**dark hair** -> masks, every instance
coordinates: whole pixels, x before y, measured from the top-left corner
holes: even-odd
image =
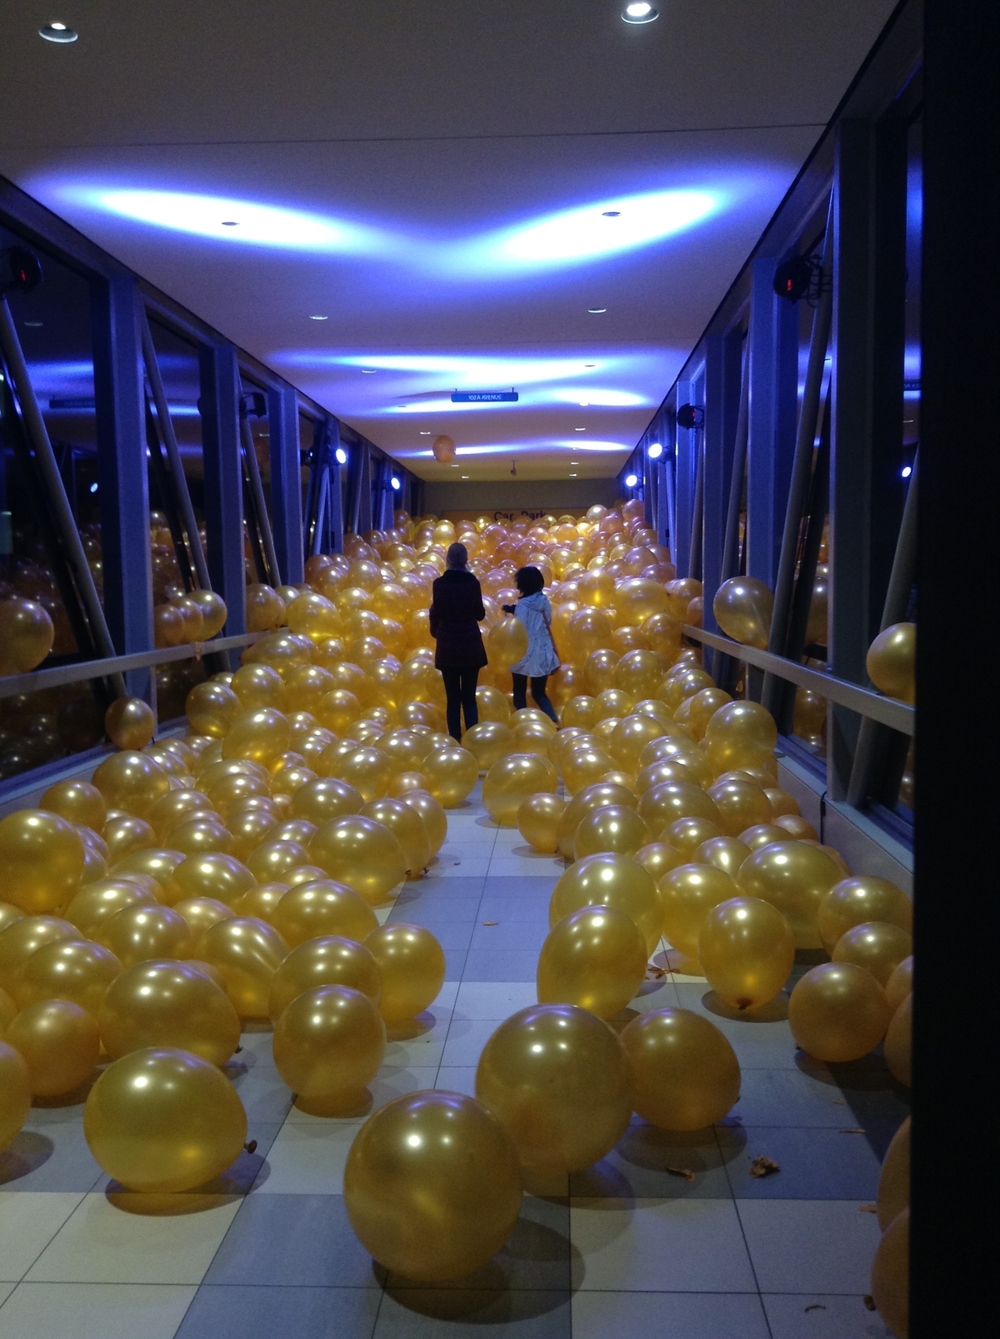
[[[459,542],[454,542],[449,547],[447,551],[447,564],[449,568],[456,569],[465,569],[468,559],[468,552],[466,546]]]
[[[522,596],[530,595],[542,591],[544,587],[544,580],[543,575],[537,567],[530,566],[520,568],[515,576],[515,583]]]

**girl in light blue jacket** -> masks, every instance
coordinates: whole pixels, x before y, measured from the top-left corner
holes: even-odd
[[[517,606],[504,606],[505,611],[515,615],[525,627],[528,635],[528,651],[521,660],[512,665],[514,707],[518,710],[527,706],[527,683],[530,676],[532,696],[537,707],[553,720],[557,720],[556,713],[545,691],[548,675],[559,668],[560,662],[551,633],[551,604],[543,592],[544,579],[538,567],[526,566],[516,572],[515,583],[521,594]]]

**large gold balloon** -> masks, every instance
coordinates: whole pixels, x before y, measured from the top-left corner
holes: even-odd
[[[0,901],[0,933],[9,926],[20,920],[24,919],[24,914],[21,909],[16,907],[6,902]]]
[[[32,1094],[29,1069],[21,1053],[0,1039],[0,1151],[7,1147],[20,1131],[30,1111]]]
[[[381,972],[370,949],[352,939],[332,935],[308,940],[293,949],[279,966],[272,981],[269,1002],[269,1012],[272,1022],[276,1022],[291,1002],[304,992],[323,986],[343,986],[362,993],[377,1007],[381,1001],[382,985]]]
[[[68,822],[88,827],[101,834],[107,818],[107,805],[100,791],[90,783],[82,780],[69,780],[56,783],[45,792],[40,803],[41,809],[57,814]]]
[[[93,773],[93,784],[102,794],[110,810],[122,810],[144,820],[158,800],[172,789],[170,776],[149,754],[133,751],[123,751],[106,758]]]
[[[558,776],[555,765],[547,758],[535,753],[512,752],[493,764],[483,782],[482,796],[484,805],[493,820],[502,826],[516,827],[518,810],[522,802],[532,795],[541,792],[555,793],[558,785]]]
[[[568,803],[563,797],[547,792],[540,792],[525,797],[518,806],[516,820],[519,833],[534,849],[542,853],[555,855],[558,848],[558,826]]]
[[[656,883],[670,870],[685,862],[684,857],[673,847],[665,842],[653,842],[639,848],[633,856],[651,875]]]
[[[422,1091],[399,1097],[379,1110],[362,1126],[349,1152],[344,1175],[345,1206],[352,1226],[362,1244],[383,1267],[411,1280],[437,1282],[464,1276],[487,1264],[503,1245],[517,1221],[522,1199],[521,1174],[512,1141],[497,1120],[471,1097],[445,1091]]]
[[[493,720],[481,720],[478,724],[467,730],[462,737],[462,746],[472,753],[476,758],[481,770],[488,770],[503,757],[514,749],[514,733],[505,722]]]
[[[219,740],[223,738],[229,725],[241,709],[240,699],[230,687],[222,683],[211,680],[193,687],[185,700],[185,711],[192,729],[198,734]]]
[[[225,978],[227,994],[241,1018],[267,1018],[270,993],[275,973],[289,951],[287,944],[277,930],[263,920],[249,917],[235,917],[218,923],[205,932],[195,947],[195,956],[219,970]]]
[[[891,1020],[884,990],[868,971],[851,963],[825,963],[811,969],[795,985],[789,1001],[789,1024],[796,1043],[810,1056],[829,1063],[854,1061],[869,1053],[884,1037]]]
[[[162,888],[162,901],[169,906],[194,897],[211,897],[230,905],[254,886],[257,881],[249,869],[231,855],[209,852],[190,856],[177,866]]]
[[[576,793],[567,805],[557,827],[557,836],[559,853],[572,859],[574,855],[575,832],[583,817],[593,809],[606,805],[620,805],[635,806],[636,798],[633,792],[619,783],[598,781]]]
[[[66,941],[54,941],[42,946],[33,953],[19,970],[14,987],[14,996],[19,1008],[53,999],[69,1000],[95,1016],[107,987],[123,972],[122,964],[108,949],[97,943]]]
[[[634,1111],[651,1124],[667,1130],[684,1131],[701,1129],[722,1119],[740,1097],[740,1066],[731,1044],[713,1023],[693,1011],[670,1007],[644,1012],[630,1022],[620,1035],[632,1075]]]
[[[886,1228],[876,1252],[871,1273],[871,1294],[880,1317],[895,1339],[907,1339],[909,1320],[910,1209],[907,1205]]]
[[[630,916],[643,934],[649,954],[653,952],[662,932],[662,902],[655,882],[647,870],[632,857],[616,853],[590,855],[575,863],[560,876],[551,895],[549,910],[550,927],[572,912],[586,906],[612,906]]]
[[[69,901],[80,884],[84,862],[84,843],[75,826],[57,814],[38,809],[23,809],[11,813],[0,821],[0,872],[4,900],[33,915],[57,910]]]
[[[216,1065],[224,1065],[239,1046],[240,1020],[225,991],[201,970],[190,963],[173,960],[155,959],[138,963],[122,973],[108,989],[97,1013],[102,1043],[114,1060],[127,1053],[149,1047],[174,1047],[192,1053]]]
[[[191,591],[187,598],[197,606],[201,613],[203,621],[201,635],[202,640],[210,639],[223,629],[227,618],[227,608],[224,600],[216,593],[207,589]]]
[[[752,825],[741,831],[738,835],[739,840],[748,849],[748,853],[777,842],[790,841],[790,835],[781,827],[773,823],[766,822]]]
[[[378,748],[362,745],[340,755],[328,765],[332,775],[358,791],[366,803],[385,794],[393,769],[392,759]],[[320,762],[328,756],[325,750]]]
[[[609,805],[596,808],[587,813],[578,825],[574,838],[574,854],[576,859],[603,852],[619,852],[630,856],[649,843],[652,835],[646,823],[635,809],[620,805]]]
[[[133,879],[119,878],[98,880],[81,888],[66,908],[65,919],[80,931],[81,937],[94,938],[101,923],[125,907],[140,903],[152,905],[156,900],[152,893]]]
[[[198,897],[183,900],[174,904],[173,910],[184,918],[190,930],[193,941],[197,941],[201,935],[219,921],[232,918],[237,913],[230,907],[217,899],[206,897]]]
[[[647,957],[645,939],[632,918],[612,907],[584,907],[565,917],[551,929],[540,952],[537,970],[537,995],[540,1003],[566,1003],[580,1006],[604,1019],[612,1018],[635,996],[645,976]]]
[[[880,1174],[877,1197],[877,1210],[879,1225],[884,1232],[903,1209],[907,1208],[910,1202],[911,1126],[911,1117],[907,1116],[891,1140],[884,1159]]]
[[[61,918],[49,916],[25,916],[7,925],[0,933],[0,987],[13,995],[19,970],[35,952],[44,945],[56,941],[79,941],[84,937],[75,925]]]
[[[308,820],[317,826],[334,818],[359,813],[365,802],[365,798],[358,789],[344,780],[332,777],[321,777],[307,782],[293,794],[290,812],[292,817]]]
[[[113,880],[128,879],[137,874],[149,876],[162,888],[169,880],[173,872],[186,857],[182,852],[170,849],[151,847],[132,852],[114,865],[111,877]]]
[[[772,806],[763,788],[750,780],[732,779],[718,782],[707,791],[719,811],[721,831],[726,835],[738,837],[748,828],[758,824],[770,823],[772,816]]]
[[[363,806],[361,814],[383,824],[393,833],[403,850],[408,876],[417,879],[431,862],[432,856],[430,841],[423,819],[417,810],[398,799],[384,797],[370,802]]]
[[[428,791],[446,809],[458,807],[471,792],[477,782],[479,774],[479,765],[474,755],[459,745],[439,747],[430,751],[423,761],[421,770],[426,778]]]
[[[584,790],[597,783],[615,768],[615,761],[611,753],[588,740],[578,744],[576,743],[563,755],[561,771],[566,790],[574,797]]]
[[[869,970],[883,987],[887,986],[891,974],[899,964],[912,953],[912,936],[897,926],[880,922],[868,922],[853,927],[842,935],[832,950],[831,957],[833,961],[852,962]]]
[[[785,916],[795,936],[797,949],[813,949],[823,946],[817,919],[819,906],[830,890],[840,879],[842,872],[832,858],[819,847],[796,841],[771,843],[752,853],[740,868],[737,880],[743,892],[771,903]]]
[[[22,1009],[6,1030],[5,1041],[20,1053],[28,1068],[31,1091],[34,1096],[54,1097],[73,1091],[90,1075],[99,1058],[100,1042],[98,1026],[93,1016],[78,1005],[62,999],[51,999]]]
[[[152,710],[144,700],[138,697],[117,698],[108,709],[104,719],[105,731],[111,741],[120,749],[143,749],[152,740],[156,727],[156,719]]]
[[[691,858],[696,863],[712,864],[725,872],[735,879],[743,862],[750,854],[750,848],[737,838],[722,836],[708,838],[695,850]]]
[[[418,812],[424,824],[431,847],[432,859],[436,856],[447,836],[447,817],[441,804],[425,789],[408,789],[399,797],[408,805]]]
[[[285,881],[281,883],[259,884],[235,900],[231,908],[233,915],[261,919],[273,925],[273,917],[279,903],[290,889],[291,885]],[[314,877],[321,877],[322,871],[317,870]],[[178,903],[176,908],[181,909],[186,904]]]
[[[105,827],[104,838],[109,854],[109,864],[114,867],[132,853],[155,848],[156,842],[156,833],[146,821],[125,813],[111,813]]]
[[[385,1025],[372,998],[346,985],[330,984],[302,991],[283,1008],[276,1022],[273,1041],[274,1063],[283,1080],[297,1095],[299,1105],[313,1114],[333,1115],[357,1107],[369,1082],[375,1077],[382,1062],[386,1041]]]
[[[866,874],[837,881],[820,904],[817,914],[817,921],[823,944],[829,951],[846,932],[855,926],[869,922],[891,923],[908,933],[912,932],[912,899],[891,881]]]
[[[136,903],[124,908],[102,921],[95,932],[95,938],[113,953],[125,968],[152,958],[183,958],[191,955],[194,942],[190,928],[184,918],[171,908],[155,904]]]
[[[589,1011],[570,1004],[538,1004],[515,1013],[498,1027],[483,1048],[476,1074],[476,1097],[494,1114],[512,1137],[521,1162],[526,1168],[550,1171],[579,1171],[601,1158],[617,1143],[628,1124],[632,1108],[631,1081],[626,1053],[615,1031]]]
[[[885,1056],[887,1065],[893,1077],[902,1085],[910,1088],[912,1081],[912,993],[903,1000],[892,1016],[885,1037]]]
[[[913,959],[912,955],[902,960],[892,972],[885,985],[886,995],[893,1015],[913,988]]]
[[[721,828],[719,811],[711,797],[696,784],[685,781],[669,781],[651,787],[639,798],[638,811],[653,831],[657,833],[678,819],[692,817],[706,819]]]
[[[269,919],[291,948],[319,936],[337,935],[360,941],[378,927],[377,919],[368,902],[352,888],[336,881],[323,879],[297,885],[281,897]]]
[[[311,862],[324,869],[330,878],[353,888],[373,904],[383,901],[395,887],[405,879],[407,867],[405,854],[397,838],[385,824],[361,815],[350,815],[331,820],[319,828],[309,848]]]
[[[51,650],[55,637],[55,626],[47,610],[38,602],[15,595],[10,595],[0,601],[0,676],[19,674],[32,670],[44,660]]]
[[[721,835],[718,825],[707,819],[691,817],[674,820],[663,829],[660,840],[670,845],[687,861],[692,860],[698,847],[712,838]]]
[[[697,960],[700,934],[709,912],[721,903],[738,896],[739,888],[731,876],[715,865],[689,863],[680,865],[664,874],[658,885],[662,908],[662,931],[670,945],[692,959]]]
[[[413,1018],[428,1008],[438,996],[444,982],[446,967],[444,951],[435,936],[424,927],[404,922],[390,922],[368,934],[364,945],[372,954],[381,972],[382,988],[380,1010],[387,1024],[398,1024]]]
[[[881,632],[873,641],[867,654],[866,667],[873,684],[885,694],[911,704],[915,701],[915,668],[916,624],[903,622],[893,625]]]
[[[773,757],[773,751],[777,743],[777,727],[771,714],[758,703],[747,700],[738,700],[722,706],[711,717],[705,730],[704,741],[710,763],[718,776],[728,771],[748,766],[759,766]]]
[[[229,724],[223,740],[222,755],[224,759],[245,759],[267,765],[289,749],[290,729],[286,715],[273,708],[260,708],[239,712]]]
[[[269,839],[256,847],[246,859],[246,866],[259,882],[267,882],[280,881],[288,871],[307,862],[308,852],[306,847],[295,841]]]
[[[794,965],[795,940],[787,921],[771,904],[755,898],[735,897],[718,904],[710,910],[701,927],[696,955],[711,987],[723,1001],[738,1010],[756,1008],[772,1000],[783,988]]]
[[[131,1190],[155,1193],[175,1193],[194,1189],[221,1174],[238,1157],[247,1137],[247,1117],[235,1088],[216,1066],[185,1049],[147,1048],[131,1052],[111,1064],[92,1087],[84,1109],[84,1133],[92,1154],[106,1173]]]
[[[489,629],[485,639],[486,650],[490,665],[504,670],[524,658],[528,650],[528,635],[525,624],[511,615],[505,615]]]
[[[721,584],[713,599],[713,611],[716,621],[723,632],[740,643],[767,650],[773,609],[773,594],[765,584],[752,577],[741,576],[728,579]]]

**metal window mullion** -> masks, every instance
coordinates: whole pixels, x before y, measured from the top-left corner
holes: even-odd
[[[270,390],[268,395],[269,450],[274,550],[280,583],[294,585],[302,582],[304,557],[298,395],[291,387]]]
[[[208,543],[208,567],[212,588],[222,596],[227,606],[226,635],[240,635],[246,631],[246,619],[243,502],[239,414],[239,372],[235,345],[204,345],[200,351],[201,395],[199,405],[202,417],[206,524]]]

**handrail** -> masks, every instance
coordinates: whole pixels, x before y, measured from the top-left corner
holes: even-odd
[[[719,650],[739,660],[799,686],[815,691],[828,700],[881,723],[905,735],[913,736],[915,725],[915,707],[887,697],[826,673],[786,659],[770,652],[747,646],[697,627],[684,625],[684,635]]]

